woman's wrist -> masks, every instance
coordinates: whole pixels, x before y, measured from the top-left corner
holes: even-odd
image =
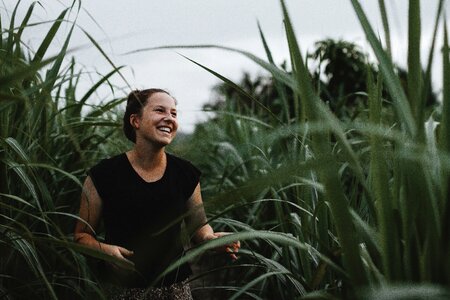
[[[218,238],[213,234],[215,233],[207,233],[209,234],[205,234],[202,239],[202,242],[206,242],[213,239]]]

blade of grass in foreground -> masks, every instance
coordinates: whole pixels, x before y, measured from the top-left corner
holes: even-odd
[[[164,49],[184,49],[182,48],[191,49],[205,49],[212,48],[221,49],[233,52],[238,53],[245,56],[259,65],[268,71],[281,82],[292,88],[293,90],[297,90],[297,85],[295,81],[290,74],[283,70],[281,70],[277,67],[269,63],[253,54],[249,52],[229,47],[222,46],[218,45],[175,45],[171,46],[165,46],[146,48],[130,51],[123,54],[130,54],[137,53],[145,51],[159,50]]]
[[[394,221],[392,196],[389,187],[389,178],[386,160],[383,140],[376,135],[371,135],[371,157],[370,168],[372,172],[372,190],[375,196],[374,199],[377,205],[377,222],[380,234],[379,237],[382,249],[381,254],[384,274],[389,281],[400,279],[398,273],[401,269],[399,265],[400,259],[396,241],[399,237],[397,235],[397,228]],[[371,72],[368,72],[368,86],[370,119],[372,126],[377,126],[381,124],[382,93],[381,82],[382,80],[380,75],[375,85]]]
[[[182,257],[173,264],[171,265],[161,274],[154,280],[153,284],[159,281],[166,274],[174,270],[181,265],[189,261],[193,258],[198,256],[206,251],[219,247],[237,240],[242,241],[257,239],[263,239],[282,245],[296,248],[305,251],[313,253],[337,270],[342,271],[335,263],[325,256],[318,252],[310,245],[302,242],[288,234],[268,231],[246,231],[228,235],[217,239],[212,240],[188,251],[185,256]]]
[[[444,35],[443,58],[443,104],[441,126],[438,146],[441,151],[448,154],[450,153],[450,65],[449,54],[450,56],[448,34],[446,22],[444,22]],[[442,238],[445,240],[442,251],[447,280],[444,284],[450,285],[450,239],[446,238],[446,237],[450,236],[450,172],[449,168],[444,168],[441,172],[442,177],[441,182],[442,191],[441,192],[441,201],[440,206],[443,212],[441,220],[442,226]]]
[[[337,169],[336,163],[331,155],[331,151],[328,139],[328,135],[325,131],[324,133],[319,133],[312,137],[313,141],[313,149],[316,159],[322,162],[324,167],[319,168],[319,178],[323,183],[325,187],[325,197],[331,207],[331,211],[338,235],[340,245],[344,253],[343,258],[345,268],[349,275],[351,280],[355,287],[366,284],[367,280],[360,256],[357,236],[349,233],[354,231],[353,219],[351,216],[347,201],[343,192]],[[288,42],[291,55],[295,63],[295,68],[293,68],[304,107],[308,120],[315,121],[319,120],[317,105],[316,101],[320,101],[314,92],[309,74],[309,72],[303,62],[300,51],[290,20],[287,9],[283,0],[281,2],[283,14]]]
[[[280,124],[283,124],[282,120],[281,120],[267,107],[257,99],[248,93],[241,87],[229,79],[216,72],[205,66],[183,55],[180,56],[182,56],[188,60],[204,69],[232,87],[243,96],[255,102]]]
[[[450,75],[449,46],[448,33],[446,25],[446,22],[444,22],[444,34],[443,57],[443,99],[442,118],[440,124],[439,137],[439,141],[438,146],[441,151],[445,153],[450,153]],[[449,178],[450,170],[444,170],[441,185],[443,189],[442,192],[442,197],[443,203],[440,205],[449,205],[450,202],[449,191],[450,193],[449,184],[450,176]]]
[[[39,278],[43,281],[48,291],[51,298],[57,300],[58,298],[53,287],[50,283],[45,273],[41,263],[38,257],[35,246],[26,240],[21,237],[17,236],[11,232],[8,232],[13,245],[17,251],[21,254],[28,264],[30,268],[35,274]]]
[[[17,2],[12,14],[9,29],[9,34],[7,40],[6,38],[7,43],[6,45],[7,49],[7,53],[10,55],[12,55],[13,47],[14,39],[13,41],[14,36],[13,31],[14,33],[15,19],[18,7],[20,3],[20,1]],[[2,37],[1,39],[3,40],[3,36]],[[2,34],[3,35],[3,31]]]
[[[384,0],[378,0],[379,4],[380,12],[382,20],[385,37],[386,49],[386,51],[390,59],[391,58],[392,60],[391,50],[391,46],[390,31],[387,13]]]
[[[368,290],[363,290],[359,295],[360,299],[375,300],[382,300],[405,299],[429,299],[440,300],[449,299],[450,295],[450,291],[444,287],[442,287],[430,284],[423,283],[418,285],[409,284],[397,285],[392,285],[376,289]]]
[[[380,70],[384,78],[384,81],[394,101],[395,110],[400,120],[402,127],[410,137],[416,136],[416,128],[410,106],[399,79],[394,70],[395,69],[390,59],[382,47],[371,25],[358,0],[350,0],[358,17],[367,39],[371,45],[380,65]]]
[[[421,22],[420,19],[420,0],[410,0],[409,3],[408,30],[408,74],[407,78],[408,94],[408,98],[412,109],[412,113],[417,127],[416,132],[420,141],[424,138],[423,123],[424,102],[422,99],[422,69],[420,59]]]
[[[418,0],[410,1],[409,22],[409,47],[408,57],[410,72],[408,83],[409,103],[402,88],[399,78],[395,73],[392,63],[381,46],[358,0],[351,0],[352,4],[374,52],[378,59],[381,73],[384,77],[384,81],[393,100],[395,111],[402,128],[409,138],[407,144],[397,144],[395,150],[416,157],[417,161],[402,158],[395,162],[396,166],[395,177],[398,196],[399,202],[402,227],[403,252],[401,257],[403,261],[403,270],[400,272],[405,280],[431,280],[433,272],[437,262],[433,258],[437,253],[439,248],[437,244],[441,231],[436,219],[438,219],[437,200],[432,188],[429,171],[424,165],[427,152],[416,148],[418,142],[422,142],[423,126],[421,119],[415,120],[413,116],[420,118],[419,113],[424,108],[420,105],[422,89],[420,59],[420,6]],[[417,256],[421,257],[419,262]]]
[[[422,95],[423,101],[427,102],[427,98],[432,87],[431,82],[432,72],[432,68],[435,48],[437,32],[439,27],[439,22],[441,18],[442,11],[444,4],[444,0],[440,0],[439,3],[435,19],[435,21],[433,33],[430,45],[431,45],[430,48],[428,56],[427,65],[424,77],[424,83],[422,91]]]
[[[31,16],[35,5],[35,2],[33,2],[30,6],[23,20],[15,38],[17,42],[16,51],[16,57],[20,56],[20,50],[21,52],[20,44],[21,36],[23,32],[23,31],[26,27]],[[0,28],[0,33],[1,31],[1,26]],[[1,44],[0,47],[1,49]]]
[[[275,80],[274,84],[283,103],[284,112],[285,114],[286,122],[288,125],[291,121],[291,119],[289,111],[289,104],[286,93],[285,87],[277,80]],[[267,43],[259,22],[258,23],[258,27],[261,39],[269,62],[275,66],[275,63],[273,59],[272,54]]]
[[[273,272],[271,272],[265,273],[252,280],[252,281],[248,283],[244,286],[240,288],[240,290],[231,297],[230,296],[229,300],[233,300],[237,299],[249,289],[253,286],[267,279],[267,278],[272,276],[287,275],[289,274],[289,272],[285,272],[275,271]]]
[[[55,21],[44,39],[38,49],[32,61],[32,64],[35,64],[41,62],[51,42],[54,38],[60,26],[63,21],[66,14],[69,9],[65,9],[58,17]]]
[[[117,67],[115,64],[106,53],[97,41],[86,31],[82,29],[83,32],[102,55],[119,75],[124,82],[131,91],[132,87],[128,81],[122,73],[121,71],[120,73],[120,67]]]

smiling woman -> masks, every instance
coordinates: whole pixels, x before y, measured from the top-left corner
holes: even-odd
[[[128,97],[126,111],[124,115],[123,129],[127,138],[134,143],[136,143],[136,120],[142,118],[142,114],[146,111],[146,105],[151,96],[152,98],[151,104],[153,108],[149,109],[160,113],[164,113],[168,109],[176,126],[173,131],[176,133],[178,126],[176,108],[177,103],[174,97],[172,97],[166,90],[153,88],[140,91],[138,90],[131,92]],[[131,118],[134,120],[132,124]]]
[[[188,264],[182,265],[159,280],[159,275],[184,254],[184,250],[180,237],[182,216],[188,215],[185,219],[188,228],[194,228],[192,238],[194,243],[200,243],[220,237],[227,233],[215,233],[207,222],[203,208],[199,181],[201,172],[189,162],[165,152],[165,147],[171,143],[177,132],[178,125],[175,99],[166,90],[156,89],[130,92],[124,117],[124,134],[135,144],[131,150],[102,161],[89,170],[81,198],[80,216],[86,223],[78,222],[75,231],[75,238],[78,242],[106,253],[116,258],[117,264],[104,266],[105,279],[111,287],[109,296],[113,299],[134,299],[145,294],[147,299],[171,297],[178,299],[193,299],[186,281],[191,272]],[[236,253],[240,247],[240,242],[233,242],[216,250],[228,252],[232,259],[236,259]],[[95,232],[101,217],[103,218],[105,230],[105,241],[101,242],[96,239]],[[145,290],[151,285],[151,289]]]
[[[139,147],[142,143],[151,142],[147,145],[165,146],[169,144],[175,136],[178,128],[176,105],[175,100],[169,94],[162,92],[156,92],[151,94],[151,101],[144,107],[140,113],[135,114],[131,114],[129,123],[133,126],[135,133],[138,137],[135,143],[139,143]]]

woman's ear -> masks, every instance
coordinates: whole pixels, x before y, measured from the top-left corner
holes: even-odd
[[[130,117],[130,122],[131,126],[135,129],[138,129],[140,124],[140,120],[138,115],[136,114],[131,114]]]

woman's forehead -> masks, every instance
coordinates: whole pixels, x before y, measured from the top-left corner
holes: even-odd
[[[175,109],[176,107],[176,103],[175,99],[171,96],[165,93],[156,93],[151,96],[147,102],[147,105],[151,107],[157,106],[161,106],[173,108]]]

